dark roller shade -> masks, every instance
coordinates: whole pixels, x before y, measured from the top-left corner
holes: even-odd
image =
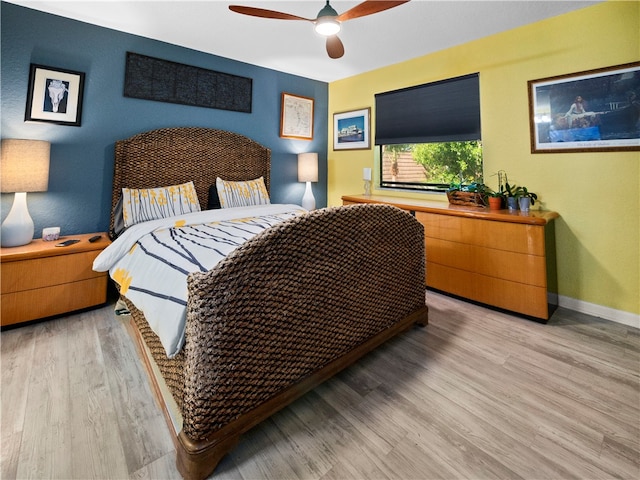
[[[375,145],[381,145],[462,141],[481,140],[479,84],[478,73],[464,76],[383,93],[375,94]]]

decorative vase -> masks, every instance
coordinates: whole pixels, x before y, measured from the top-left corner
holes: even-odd
[[[528,197],[520,197],[518,200],[520,210],[526,212],[528,212],[530,208],[530,203],[531,199]]]
[[[507,205],[509,210],[513,211],[517,210],[518,207],[517,202],[517,198],[515,197],[507,197]]]

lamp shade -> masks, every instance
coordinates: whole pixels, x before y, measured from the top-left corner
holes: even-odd
[[[329,36],[337,34],[341,30],[340,22],[337,20],[338,14],[331,6],[328,0],[325,6],[318,12],[315,28],[316,32],[325,36]]]
[[[339,22],[332,17],[322,17],[317,20],[315,27],[315,31],[319,34],[324,36],[328,36],[335,35],[340,32],[341,26]]]
[[[50,155],[50,143],[46,141],[15,139],[3,139],[0,146],[0,178],[1,192],[37,192],[46,191],[48,187]]]
[[[318,182],[318,153],[303,153],[298,155],[298,182]]]

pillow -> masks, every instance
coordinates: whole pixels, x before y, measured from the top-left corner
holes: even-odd
[[[200,206],[193,182],[183,184],[149,189],[136,189],[122,188],[122,196],[123,218],[125,227],[151,220],[162,218],[167,218],[187,213],[200,211]]]
[[[217,190],[216,184],[212,184],[209,188],[208,197],[207,210],[215,209],[220,209],[221,207],[219,198]]]
[[[221,207],[226,208],[266,204],[270,204],[269,195],[266,188],[263,177],[252,180],[239,182],[231,181],[225,181],[218,177],[216,183]]]
[[[124,224],[123,213],[122,200],[122,196],[120,196],[113,210],[113,214],[114,220],[112,229],[109,236],[110,236],[111,240],[115,240],[126,228]]]

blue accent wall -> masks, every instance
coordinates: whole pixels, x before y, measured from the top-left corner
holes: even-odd
[[[60,226],[62,235],[106,231],[109,225],[114,146],[116,141],[154,128],[185,126],[207,127],[228,130],[247,136],[272,149],[271,197],[273,203],[300,203],[305,186],[297,181],[297,152],[319,152],[319,182],[312,184],[317,207],[327,205],[328,84],[129,34],[2,2],[0,6],[1,26],[1,137],[46,140],[51,142],[51,155],[49,188],[47,192],[27,194],[28,207],[35,224],[35,237],[40,238],[43,227]],[[126,51],[218,71],[253,78],[253,101],[251,114],[127,98],[123,97]],[[63,126],[49,123],[24,121],[30,63],[86,73],[81,127]],[[279,138],[281,92],[314,98],[314,137],[312,141]],[[13,194],[2,194],[1,214],[4,221],[13,201]]]

